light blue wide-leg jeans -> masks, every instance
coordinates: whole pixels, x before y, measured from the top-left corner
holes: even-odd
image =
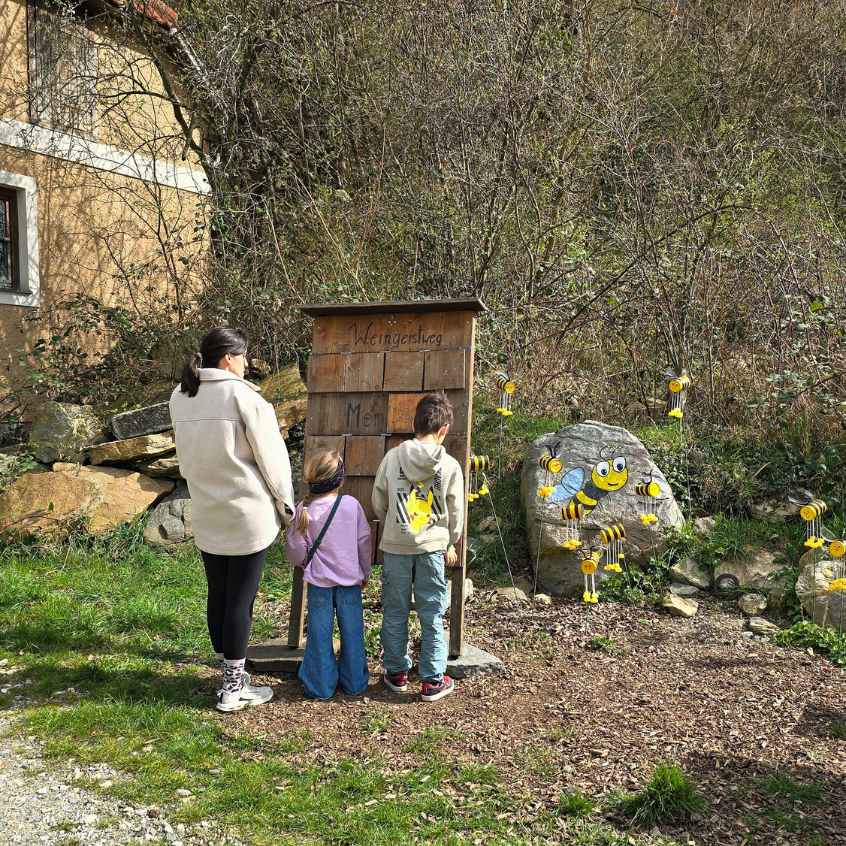
[[[444,553],[438,552],[415,555],[399,555],[385,552],[382,576],[383,617],[381,635],[383,651],[383,664],[386,672],[390,674],[409,670],[412,664],[408,651],[408,620],[413,585],[416,608],[422,631],[419,670],[421,680],[439,681],[446,669],[448,648],[443,626],[443,618],[447,604],[447,586]]]
[[[310,697],[320,699],[327,699],[333,696],[339,684],[346,693],[354,695],[362,693],[367,689],[369,678],[365,649],[362,598],[360,586],[318,587],[308,583],[308,616],[306,649],[299,673],[299,677]],[[336,614],[341,640],[340,657],[336,658],[333,646],[333,625]]]

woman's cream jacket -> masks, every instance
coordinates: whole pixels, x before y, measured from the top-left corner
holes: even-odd
[[[195,542],[201,551],[223,555],[246,555],[265,549],[273,543],[283,522],[287,523],[295,507],[290,462],[273,407],[262,398],[257,387],[230,372],[215,368],[200,368],[200,388],[196,396],[190,397],[177,386],[169,401],[181,474],[187,482],[192,502],[192,517]]]

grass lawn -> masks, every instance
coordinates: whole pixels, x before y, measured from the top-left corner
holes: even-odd
[[[174,820],[189,822],[207,819],[233,829],[248,843],[394,844],[403,841],[451,844],[556,842],[564,828],[573,844],[625,844],[631,841],[599,822],[527,810],[525,797],[512,796],[494,768],[451,762],[438,731],[426,732],[410,745],[419,765],[396,768],[381,752],[376,734],[389,729],[389,716],[374,711],[365,724],[349,726],[362,734],[360,754],[318,766],[297,762],[297,754],[316,740],[308,731],[257,737],[237,730],[211,709],[215,676],[204,620],[204,582],[199,560],[191,548],[163,554],[144,545],[137,525],[95,542],[83,538],[52,550],[21,546],[5,548],[0,555],[0,658],[19,668],[29,683],[0,696],[0,707],[9,708],[22,690],[27,698],[20,728],[43,739],[47,755],[63,761],[110,763],[128,775],[109,789],[122,800],[169,805]],[[267,606],[287,595],[288,568],[276,552],[261,587]],[[255,636],[271,634],[271,623],[258,602]],[[195,797],[185,803],[173,801],[177,788],[189,788]]]
[[[667,836],[626,822],[626,807],[649,819],[656,809],[700,808],[681,775],[659,769],[651,783],[648,775],[670,753],[693,769],[723,804],[706,805],[698,825],[710,833],[697,843],[823,843],[828,810],[819,785],[836,792],[843,769],[842,677],[806,655],[797,666],[789,653],[726,637],[724,612],[695,629],[647,610],[602,604],[589,612],[576,604],[500,612],[483,601],[468,607],[468,630],[473,642],[497,652],[510,667],[503,681],[466,683],[456,696],[432,707],[397,701],[371,688],[369,701],[348,697],[311,711],[294,681],[280,683],[274,705],[237,715],[221,716],[212,709],[217,675],[205,626],[205,582],[193,547],[162,553],[143,544],[137,524],[95,541],[82,535],[54,548],[14,545],[0,549],[0,660],[21,670],[1,683],[0,707],[14,713],[17,729],[41,738],[47,755],[64,762],[109,763],[126,775],[108,789],[117,799],[161,806],[173,822],[211,821],[251,844],[569,844],[583,846],[688,846],[683,823]],[[479,525],[490,517],[490,501],[472,510],[470,536],[485,538],[475,546],[471,575],[479,586],[510,583],[503,543],[515,574],[526,569],[517,469],[526,442],[558,427],[557,421],[514,418],[500,454],[499,422],[489,415],[479,417],[474,448],[498,461],[492,500],[502,520],[502,541]],[[275,633],[285,619],[291,572],[276,548],[267,567],[256,608],[253,640]],[[772,531],[745,520],[720,522],[705,553],[719,557]],[[368,653],[375,658],[378,648],[377,578],[373,578],[366,613]],[[755,715],[728,727],[735,713],[751,708]],[[178,788],[190,789],[191,799],[177,801]]]

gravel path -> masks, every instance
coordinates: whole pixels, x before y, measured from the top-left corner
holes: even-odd
[[[171,824],[160,808],[128,805],[84,786],[95,782],[106,788],[121,775],[104,765],[87,766],[59,765],[43,760],[36,738],[10,734],[12,715],[0,719],[0,843],[27,846],[137,846],[143,844],[169,844],[173,846],[199,846],[206,844],[237,844],[234,840],[223,835],[207,822],[189,828],[182,824]]]

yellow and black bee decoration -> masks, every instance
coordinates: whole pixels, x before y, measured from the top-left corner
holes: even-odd
[[[669,397],[667,404],[667,416],[681,420],[684,415],[684,407],[686,403],[686,397],[687,391],[691,384],[691,380],[686,370],[682,370],[679,375],[670,374],[667,387]]]
[[[589,477],[583,468],[575,468],[568,471],[554,488],[549,498],[554,504],[562,503],[562,516],[568,520],[567,510],[573,505],[580,505],[584,516],[594,510],[602,499],[609,494],[622,489],[628,481],[627,458],[619,455],[609,459],[603,459],[591,468]]]
[[[479,455],[471,454],[470,459],[469,487],[468,492],[468,503],[473,503],[481,497],[489,494],[489,489],[485,473],[489,468],[491,464],[489,457]]]
[[[584,591],[582,597],[583,602],[595,605],[598,601],[598,593],[596,589],[595,575],[602,556],[602,550],[597,547],[592,547],[585,551],[580,560],[580,569],[584,577]]]
[[[600,529],[596,539],[603,546],[605,557],[604,571],[620,573],[626,556],[623,549],[626,536],[625,527],[621,522]]]
[[[800,508],[800,516],[805,523],[806,527],[806,538],[804,544],[807,547],[815,550],[820,548],[825,544],[825,540],[822,534],[822,516],[827,510],[827,504],[823,501],[819,499],[812,499]]]
[[[829,555],[834,559],[839,559],[846,556],[846,539],[835,539],[829,541],[828,550]]]
[[[564,523],[564,540],[559,544],[562,548],[571,551],[578,549],[582,546],[581,535],[581,524],[586,512],[584,506],[572,500],[562,508],[562,516]]]
[[[656,502],[662,491],[660,485],[655,479],[650,476],[650,478],[642,480],[635,485],[635,491],[639,499],[640,521],[645,528],[653,525],[658,522]]]
[[[512,406],[512,399],[517,389],[517,383],[506,373],[502,371],[498,371],[495,375],[496,383],[500,391],[499,405],[496,409],[496,413],[503,417],[509,417],[513,415]]]
[[[553,492],[555,488],[555,484],[550,484],[552,477],[560,473],[563,469],[563,464],[556,454],[557,450],[555,447],[550,447],[548,452],[542,454],[538,460],[538,464],[546,472],[546,483],[538,488],[537,494],[540,498],[545,499],[549,497]]]

